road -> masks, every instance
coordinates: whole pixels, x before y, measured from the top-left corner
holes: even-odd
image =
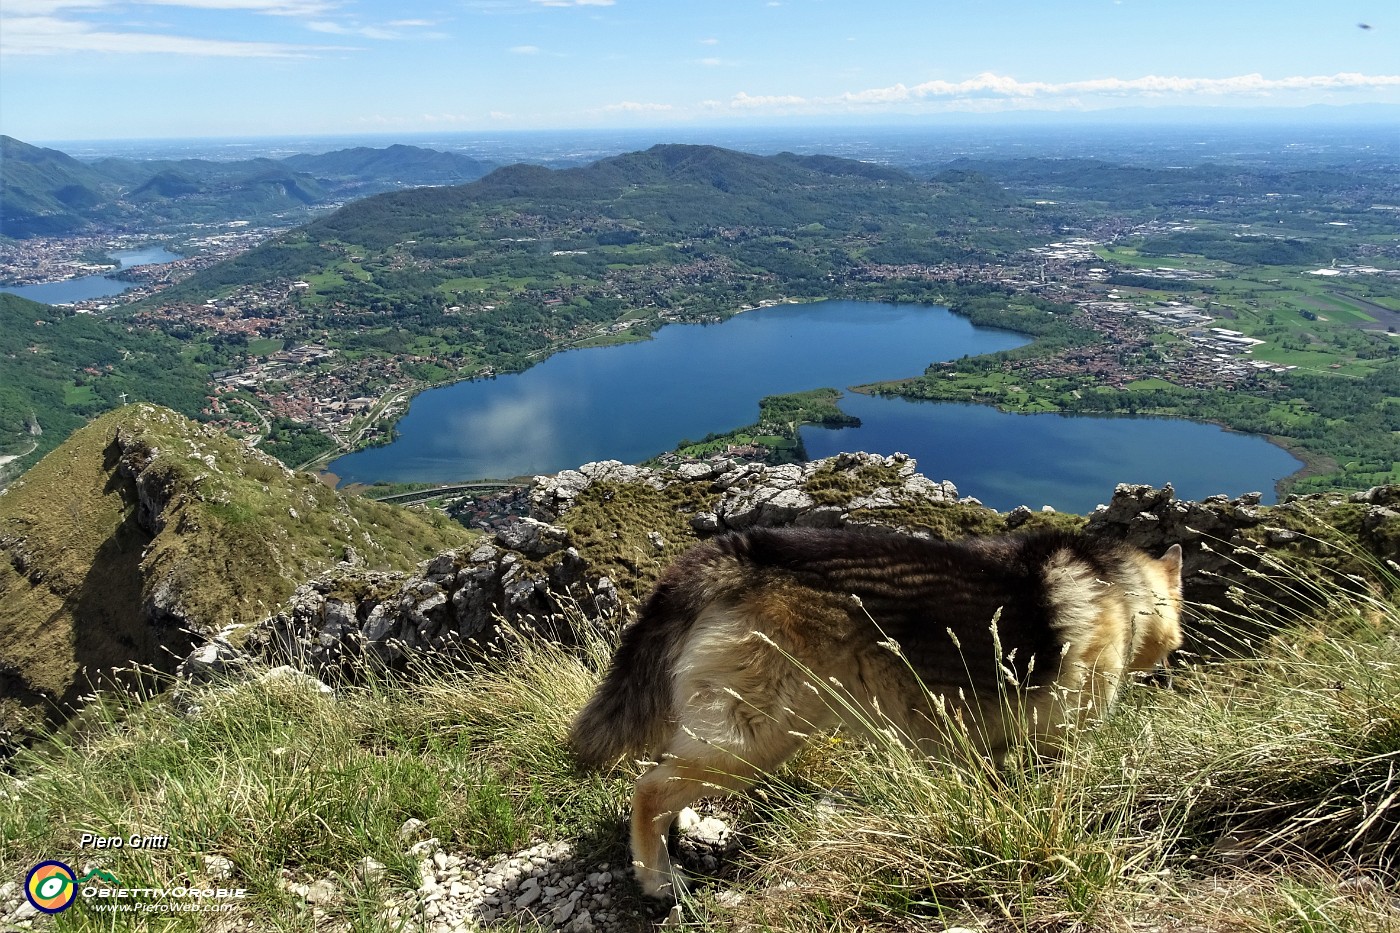
[[[377,502],[407,502],[435,498],[439,496],[478,490],[494,490],[519,488],[522,484],[518,482],[484,481],[470,483],[446,485],[426,489],[374,498]]]

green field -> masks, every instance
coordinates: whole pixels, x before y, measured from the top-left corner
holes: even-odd
[[[101,401],[99,397],[90,385],[69,385],[64,392],[64,403],[70,406],[79,406]]]
[[[266,356],[281,351],[285,346],[285,340],[271,338],[256,338],[248,341],[248,353],[253,356]]]

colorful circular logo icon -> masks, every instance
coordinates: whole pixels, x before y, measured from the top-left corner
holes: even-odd
[[[73,870],[64,863],[57,861],[46,861],[35,866],[26,877],[25,893],[29,903],[42,912],[53,914],[61,912],[71,906],[77,895],[77,885]]]

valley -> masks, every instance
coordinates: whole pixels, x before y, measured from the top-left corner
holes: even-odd
[[[198,252],[183,263],[87,315],[60,314],[44,337],[122,322],[128,340],[181,344],[166,378],[138,386],[112,361],[75,367],[41,393],[0,399],[11,456],[35,443],[29,423],[64,425],[130,398],[172,405],[295,465],[312,466],[359,447],[389,442],[411,398],[428,387],[522,371],[561,349],[638,341],[666,324],[716,322],[749,307],[826,298],[944,304],[976,324],[1011,329],[1035,338],[1027,347],[932,365],[925,373],[859,387],[860,392],[995,405],[1007,411],[1161,415],[1207,420],[1276,439],[1308,464],[1287,489],[1355,488],[1394,480],[1400,452],[1394,435],[1396,355],[1389,314],[1400,314],[1400,248],[1389,203],[1400,201],[1393,172],[1369,163],[1349,171],[1131,168],[1075,159],[954,162],[934,167],[893,167],[819,156],[755,156],[708,146],[672,145],[564,169],[514,165],[465,186],[421,188],[366,198],[292,231],[247,227],[213,255]],[[16,340],[12,353],[51,354],[49,341]],[[39,436],[32,458],[62,438]],[[1232,196],[1213,198],[1226,179]]]

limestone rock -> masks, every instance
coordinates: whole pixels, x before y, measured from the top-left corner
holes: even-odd
[[[496,535],[497,542],[504,547],[521,552],[532,558],[541,558],[568,547],[568,533],[564,528],[526,517],[499,530]]]

